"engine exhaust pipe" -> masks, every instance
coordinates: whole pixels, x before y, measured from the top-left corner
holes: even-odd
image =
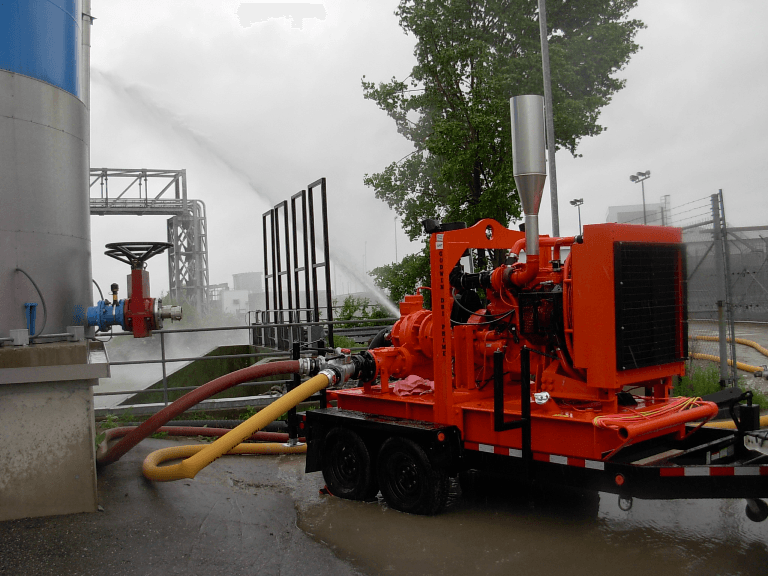
[[[525,219],[526,247],[526,256],[539,256],[539,228],[538,217],[546,176],[544,105],[544,97],[539,95],[523,95],[510,98],[513,164],[513,173],[523,208]]]

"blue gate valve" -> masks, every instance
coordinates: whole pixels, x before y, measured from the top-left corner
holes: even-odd
[[[100,332],[108,332],[112,326],[117,325],[121,326],[124,330],[128,330],[125,324],[124,307],[124,300],[119,300],[115,306],[105,300],[101,300],[94,306],[88,307],[87,314],[87,320],[88,326],[96,326]]]

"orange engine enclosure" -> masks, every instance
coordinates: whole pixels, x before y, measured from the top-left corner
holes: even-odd
[[[448,276],[467,249],[511,249],[524,241],[525,233],[507,229],[493,220],[482,220],[470,228],[432,234],[430,242],[432,311],[422,309],[420,296],[408,296],[401,304],[401,318],[391,331],[393,347],[373,350],[381,385],[368,384],[334,393],[339,408],[384,416],[426,421],[459,427],[464,441],[493,446],[494,451],[508,455],[522,447],[521,430],[494,431],[493,386],[474,387],[476,366],[485,367],[495,349],[505,350],[504,410],[507,421],[521,415],[519,351],[522,344],[543,351],[543,346],[526,342],[479,331],[478,326],[451,326],[452,291]],[[540,266],[534,280],[525,286],[532,290],[544,283],[558,284],[564,288],[565,310],[572,310],[572,322],[566,322],[566,331],[572,340],[573,367],[563,366],[563,361],[531,353],[532,392],[548,391],[554,399],[542,405],[531,403],[532,451],[582,459],[603,459],[629,442],[615,430],[594,426],[595,416],[632,413],[617,404],[616,393],[627,387],[640,387],[652,392],[653,398],[645,401],[646,408],[665,403],[672,385],[672,377],[684,374],[684,360],[621,371],[617,369],[614,279],[614,242],[630,242],[680,244],[682,231],[675,228],[611,224],[585,225],[582,244],[573,244],[565,270],[551,261],[559,261],[560,240],[541,237]],[[391,391],[389,376],[404,377],[410,373],[434,380],[434,394],[401,397]],[[685,433],[685,422],[668,422],[637,437],[633,441],[672,433],[681,438]],[[685,337],[684,301],[679,306],[680,339]],[[689,419],[711,417],[712,405],[691,414]],[[501,296],[501,302],[510,302],[511,296]],[[679,280],[682,286],[683,270],[681,263]]]

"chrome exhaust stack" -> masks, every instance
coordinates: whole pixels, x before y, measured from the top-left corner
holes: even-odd
[[[539,226],[538,217],[546,176],[544,107],[544,97],[537,95],[523,95],[510,98],[513,164],[513,173],[522,205],[525,218],[526,248],[526,257],[539,254]]]

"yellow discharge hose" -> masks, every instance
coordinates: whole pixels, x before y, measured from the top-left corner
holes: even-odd
[[[166,471],[174,466],[158,467],[161,463],[170,460],[191,457],[209,446],[201,444],[202,445],[186,445],[161,449],[151,453],[145,458],[142,468],[144,474],[148,479],[156,481],[167,481],[180,479],[186,476],[178,476],[174,477]],[[251,443],[238,445],[226,453],[226,455],[246,454],[263,454],[306,453],[306,444],[291,446],[279,443]]]
[[[720,357],[715,355],[706,354],[700,353],[692,352],[688,354],[692,358],[702,360],[707,360],[720,363]],[[737,368],[744,371],[752,373],[762,370],[762,367],[747,364],[737,361]],[[728,359],[728,365],[731,366],[732,364],[732,360]]]
[[[711,428],[730,429],[736,429],[735,423],[731,420],[729,421],[723,421],[709,422],[703,426]],[[760,417],[760,428],[768,426],[768,415],[764,415]]]
[[[768,350],[757,342],[749,340],[742,338],[736,338],[735,341],[736,343],[752,347],[753,348],[761,353],[766,356],[768,356]],[[694,336],[690,336],[691,339],[704,341],[719,342],[719,337],[715,336],[699,335]],[[732,340],[728,337],[727,341],[729,342]]]
[[[305,447],[289,447],[278,444],[240,444],[245,440],[262,428],[328,385],[330,380],[325,374],[320,373],[278,399],[219,439],[207,446],[194,445],[168,448],[156,451],[147,456],[143,463],[142,470],[146,478],[155,481],[169,481],[195,477],[198,472],[223,455],[229,453],[234,454],[295,453],[305,451]],[[161,462],[179,458],[187,458],[180,463],[166,466],[158,466]]]

